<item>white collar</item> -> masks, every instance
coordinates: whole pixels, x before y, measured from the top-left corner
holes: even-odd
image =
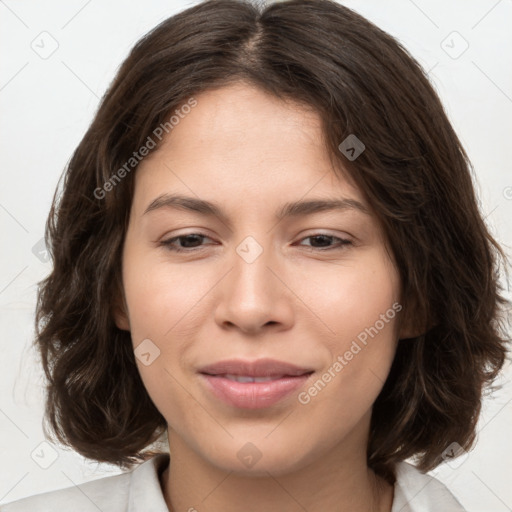
[[[446,512],[465,512],[465,510],[444,484],[435,478],[421,472],[414,466],[405,462],[396,464],[396,481],[394,487],[394,497],[391,512]],[[159,474],[169,463],[169,454],[163,453],[150,459],[132,471],[128,501],[128,512],[150,511],[155,512],[168,512],[160,485]],[[150,502],[152,508],[147,508]]]

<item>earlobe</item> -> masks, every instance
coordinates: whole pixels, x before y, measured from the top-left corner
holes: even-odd
[[[115,323],[118,328],[122,330],[129,331],[130,331],[130,326],[128,317],[124,311],[120,308],[116,307],[113,314]]]
[[[127,313],[127,307],[125,299],[124,301],[124,296],[121,292],[117,294],[117,298],[114,304],[113,303],[112,314],[113,318],[116,325],[119,329],[127,331],[131,330],[130,326],[129,317]]]
[[[425,332],[425,330],[423,329],[418,329],[408,328],[404,327],[400,329],[399,335],[399,339],[408,339],[415,338],[419,336]]]
[[[410,312],[412,311],[410,308],[403,311],[400,321],[398,337],[400,339],[408,339],[415,338],[425,333],[429,329],[421,321]]]

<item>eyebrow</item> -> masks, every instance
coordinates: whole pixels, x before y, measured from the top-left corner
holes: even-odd
[[[337,199],[318,199],[290,202],[286,203],[280,208],[276,214],[276,220],[282,220],[283,218],[304,216],[326,211],[345,210],[356,210],[370,216],[368,208],[360,202],[354,199],[348,198],[341,198]],[[230,225],[228,217],[222,209],[220,205],[202,199],[186,196],[174,194],[162,194],[156,198],[148,205],[143,214],[163,208],[175,208],[202,214],[211,217],[215,216],[219,218],[228,225]]]

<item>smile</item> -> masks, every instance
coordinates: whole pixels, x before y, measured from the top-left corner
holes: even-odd
[[[276,404],[294,392],[297,392],[305,383],[309,378],[312,372],[303,375],[293,376],[254,377],[238,375],[216,375],[200,374],[203,381],[208,392],[218,399],[227,404],[237,408],[250,409],[259,409],[269,407]]]

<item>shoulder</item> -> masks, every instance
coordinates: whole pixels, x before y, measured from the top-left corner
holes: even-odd
[[[433,477],[421,472],[414,465],[404,462],[402,462],[396,465],[396,476],[395,491],[392,512],[436,512],[440,510],[444,512],[466,512],[465,510],[455,497],[442,482]]]
[[[48,492],[24,498],[8,504],[0,506],[0,512],[20,512],[24,511],[45,512],[52,512],[60,510],[73,510],[79,512],[85,512],[102,510],[114,512],[125,510],[131,473],[124,473],[119,475],[98,479],[75,486]]]
[[[143,497],[148,505],[151,500],[158,502],[163,499],[158,478],[158,471],[168,460],[168,455],[160,454],[139,465],[135,469],[118,475],[102,478],[63,489],[48,492],[28,497],[0,506],[0,512],[51,512],[72,510],[74,512],[96,512],[100,510],[106,512],[125,512],[132,505]]]

